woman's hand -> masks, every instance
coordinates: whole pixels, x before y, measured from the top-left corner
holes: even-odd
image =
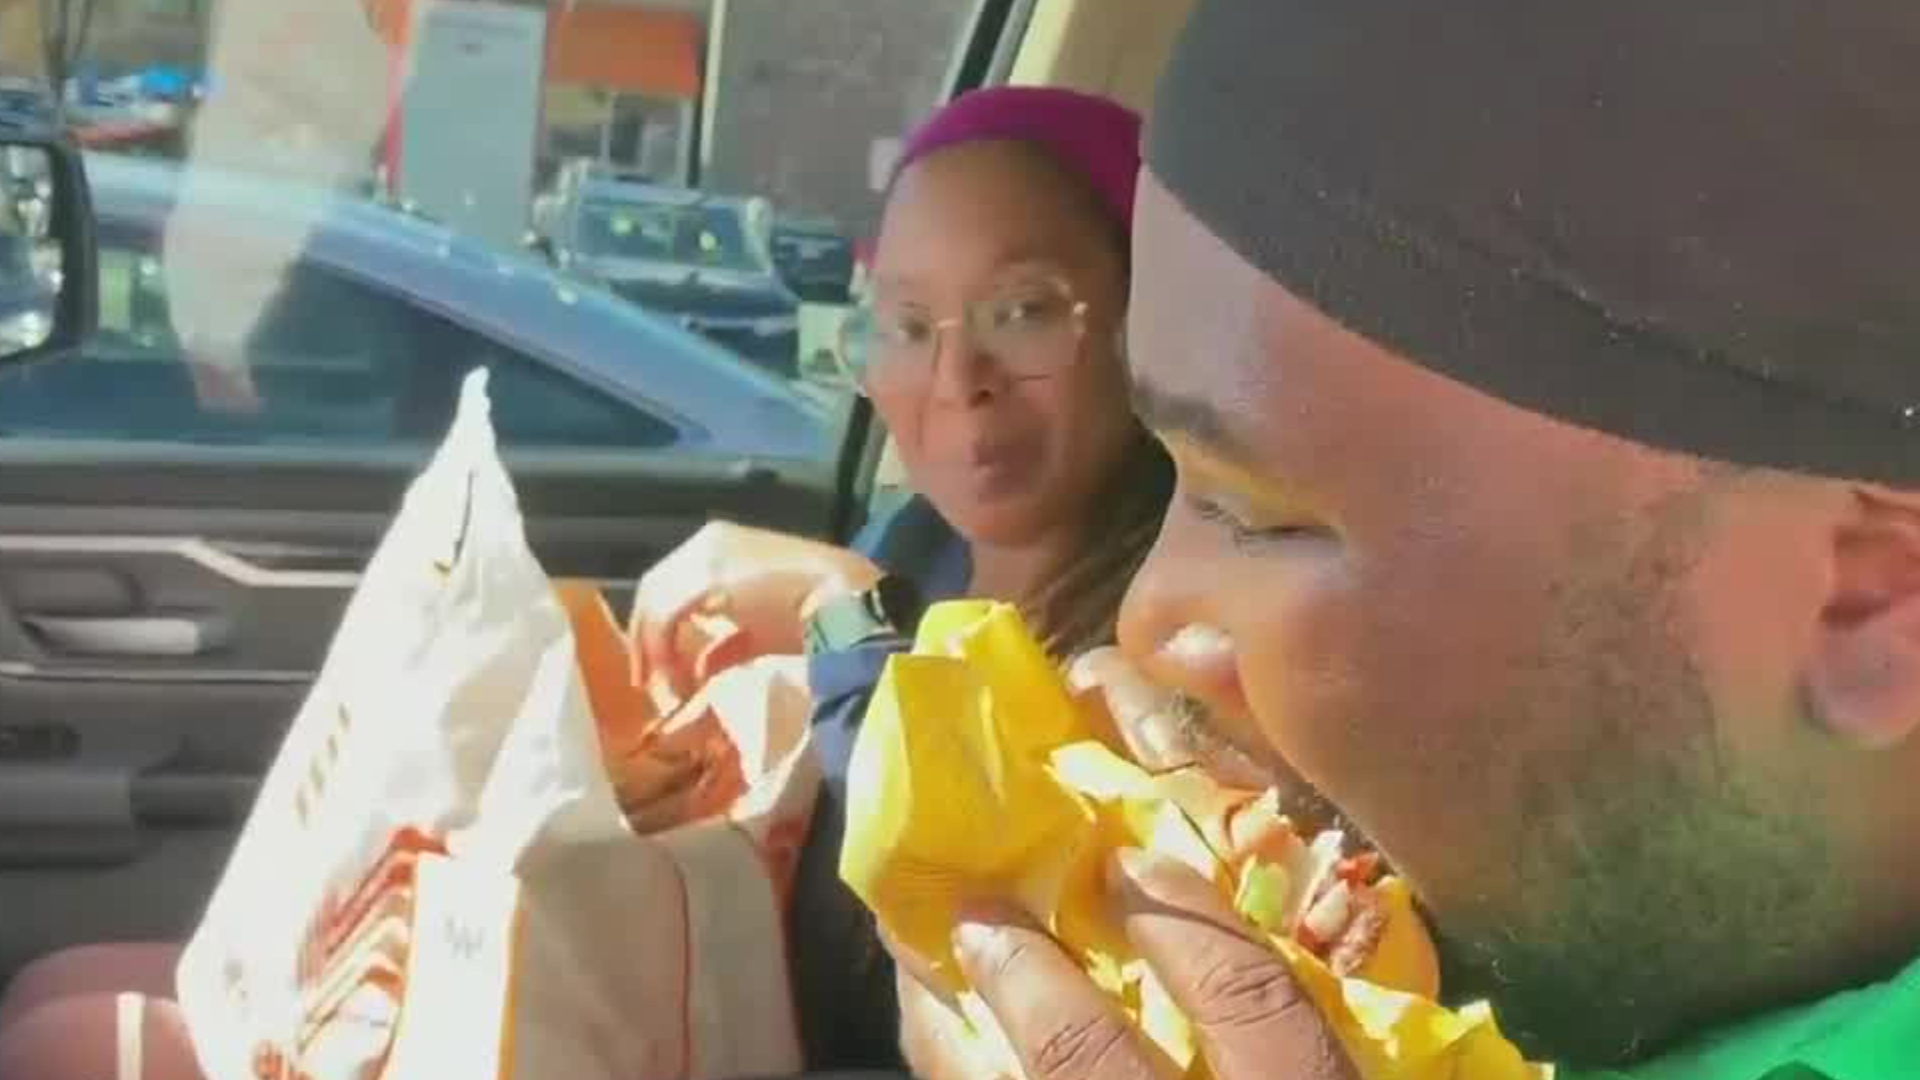
[[[745,633],[754,654],[793,654],[801,652],[804,615],[828,597],[864,590],[881,576],[868,559],[848,549],[782,533],[717,521],[707,525],[655,565],[640,580],[633,607],[633,628],[647,676],[663,680],[677,700],[695,689],[694,657],[683,654],[689,620],[704,613],[723,615]]]
[[[1216,1080],[1355,1080],[1357,1074],[1334,1034],[1293,980],[1282,957],[1254,939],[1212,886],[1184,866],[1137,851],[1125,853],[1108,874],[1114,902],[1128,937],[1194,1025],[1197,1042]],[[953,938],[962,970],[1008,1037],[1028,1080],[1173,1080],[1174,1066],[1126,1020],[1115,1001],[1095,987],[1078,963],[1031,921],[1011,909],[991,909],[965,917]],[[915,1075],[927,1080],[1001,1080],[990,1058],[956,1035],[954,1016],[937,994],[915,981],[916,962],[904,957],[900,967],[903,1046]]]

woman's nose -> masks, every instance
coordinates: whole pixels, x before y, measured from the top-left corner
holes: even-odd
[[[975,344],[973,336],[965,326],[957,324],[943,328],[935,347],[933,359],[933,394],[936,400],[946,404],[963,406],[978,405],[990,400],[998,393],[1001,375],[998,364]]]

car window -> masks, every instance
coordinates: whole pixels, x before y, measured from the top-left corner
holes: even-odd
[[[29,239],[23,232],[17,232],[9,227],[10,223],[0,221],[0,276],[0,280],[20,280],[31,272],[30,252],[31,246]]]
[[[495,425],[502,445],[514,449],[577,449],[662,448],[679,441],[684,432],[641,405],[616,399],[536,359],[308,261],[290,273],[246,338],[230,346],[184,333],[173,323],[157,241],[107,231],[99,245],[100,315],[99,337],[78,357],[35,368],[0,369],[0,414],[8,434],[95,439],[123,435],[161,441],[350,447],[435,441],[446,432],[462,376],[479,366],[490,371]],[[218,375],[228,347],[242,356],[252,392],[223,397]],[[116,408],[100,409],[87,403],[111,385],[133,388]]]
[[[435,403],[427,415],[410,418],[404,437],[436,441],[444,434],[461,379],[474,368],[486,368],[495,434],[503,447],[516,450],[567,449],[614,451],[624,448],[663,449],[696,435],[657,415],[643,404],[617,399],[554,367],[443,320],[434,319],[429,329],[433,372],[424,378],[436,383]]]
[[[850,251],[871,239],[899,136],[945,96],[983,0],[677,0],[669,4],[388,0],[218,2],[144,5],[141,19],[71,44],[67,123],[116,133],[90,138],[89,179],[102,217],[130,218],[154,242],[102,252],[102,341],[72,362],[21,375],[0,406],[0,430],[10,437],[121,437],[210,445],[238,442],[348,447],[421,437],[445,405],[448,335],[465,334],[497,379],[496,418],[509,444],[632,451],[637,457],[693,453],[837,461],[850,387],[835,354],[849,305]],[[630,341],[590,303],[568,307],[549,298],[571,288],[617,298],[647,323]],[[800,242],[773,246],[771,221],[806,222]]]
[[[41,343],[51,326],[52,302],[57,289],[47,274],[52,267],[37,255],[34,236],[39,235],[25,207],[31,203],[31,190],[10,190],[11,185],[0,175],[0,354]]]
[[[391,438],[413,355],[413,327],[395,305],[308,262],[292,268],[247,332],[230,337],[182,328],[174,319],[163,261],[154,238],[102,232],[99,255],[101,310],[99,334],[76,354],[40,366],[0,369],[0,430],[13,437],[124,438],[197,444],[372,444]]]

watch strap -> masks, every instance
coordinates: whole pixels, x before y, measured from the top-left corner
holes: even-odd
[[[849,649],[880,637],[908,633],[917,624],[920,612],[918,589],[909,580],[888,574],[866,590],[836,598],[825,603],[810,618],[805,629],[805,645],[809,656]]]

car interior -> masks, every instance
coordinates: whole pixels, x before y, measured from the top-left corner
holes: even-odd
[[[373,451],[353,462],[276,450],[178,453],[158,458],[136,446],[105,441],[44,446],[0,438],[0,887],[8,912],[0,924],[0,983],[31,959],[73,943],[179,939],[191,931],[283,731],[320,662],[363,561],[377,542],[419,458]],[[533,545],[553,576],[599,580],[618,598],[654,560],[714,517],[845,540],[873,507],[902,493],[905,478],[864,404],[854,402],[838,417],[846,437],[838,457],[813,464],[725,460],[636,464],[601,454],[516,464],[516,478]],[[1000,82],[1059,85],[1106,93],[1142,109],[1191,0],[985,0],[975,17],[976,37],[954,59],[955,87]]]

